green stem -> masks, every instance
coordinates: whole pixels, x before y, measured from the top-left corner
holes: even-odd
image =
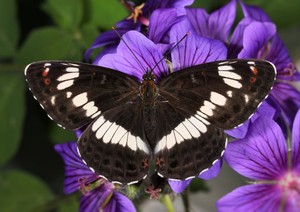
[[[173,212],[175,211],[174,208],[173,204],[169,195],[161,195],[160,200],[161,203],[164,204],[164,205],[166,208],[168,212]]]
[[[189,195],[189,191],[187,188],[181,195],[184,207],[185,212],[190,212],[190,208]]]

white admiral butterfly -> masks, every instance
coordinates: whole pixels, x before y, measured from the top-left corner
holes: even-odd
[[[241,124],[249,118],[269,93],[275,78],[276,70],[273,64],[267,61],[235,59],[214,62],[198,65],[174,72],[157,81],[151,71],[145,73],[141,82],[134,77],[112,69],[88,64],[60,61],[52,61],[36,62],[27,66],[25,70],[26,79],[34,96],[48,114],[56,123],[64,128],[73,130],[87,126],[78,141],[78,150],[84,162],[96,173],[114,182],[130,184],[140,181],[148,174],[150,166],[154,166],[159,175],[165,178],[181,180],[194,177],[211,166],[220,158],[224,151],[226,144],[226,137],[223,130],[233,128]]]

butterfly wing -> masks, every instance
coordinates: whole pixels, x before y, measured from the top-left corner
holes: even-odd
[[[91,124],[88,127],[80,137],[78,143],[78,149],[83,160],[98,174],[103,176],[111,181],[118,183],[124,183],[129,184],[137,182],[144,178],[148,173],[151,154],[148,144],[146,141],[143,128],[141,125],[143,118],[143,109],[141,104],[136,102],[131,102],[112,109],[105,112]]]
[[[81,63],[54,61],[32,63],[25,68],[25,74],[29,87],[33,94],[40,104],[48,114],[50,118],[63,127],[69,129],[76,129],[89,123],[95,118],[107,110],[126,103],[137,96],[139,83],[135,78],[112,69]]]
[[[159,82],[160,94],[168,101],[173,103],[176,107],[193,115],[197,114],[214,126],[223,129],[231,129],[245,122],[256,110],[261,103],[266,97],[271,89],[275,79],[276,73],[275,67],[271,62],[260,60],[231,60],[221,61],[203,64],[173,73]]]
[[[199,175],[200,172],[209,167],[221,156],[226,146],[226,138],[222,129],[231,129],[241,124],[249,118],[255,111],[259,105],[267,96],[274,82],[276,71],[273,65],[267,61],[255,60],[228,60],[204,64],[188,68],[171,74],[159,82],[159,92],[161,99],[159,104],[161,109],[160,117],[164,117],[164,124],[171,120],[172,125],[162,133],[163,136],[157,137],[157,143],[154,150],[156,161],[157,171],[162,177],[182,180]]]
[[[152,135],[148,142],[155,141],[156,144],[154,148],[156,170],[160,176],[169,179],[173,179],[182,180],[197,176],[203,170],[211,167],[216,160],[220,158],[224,151],[226,144],[226,138],[223,131],[211,125],[206,121],[197,115],[192,115],[188,112],[183,111],[166,101],[160,101],[156,105],[154,110],[157,118],[152,120],[153,124],[157,127],[152,127]]]

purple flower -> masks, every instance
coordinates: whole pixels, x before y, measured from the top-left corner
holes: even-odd
[[[59,144],[55,146],[56,151],[61,155],[64,161],[65,165],[65,180],[64,193],[69,194],[79,190],[82,192],[83,196],[81,197],[80,204],[80,211],[85,211],[94,212],[101,210],[109,212],[110,211],[129,212],[136,211],[134,206],[130,200],[126,197],[116,191],[114,185],[106,180],[98,176],[87,167],[82,161],[79,155],[78,155],[76,142],[71,142],[63,144]]]
[[[186,15],[191,24],[194,31],[198,34],[202,36],[219,40],[225,43],[227,43],[232,26],[235,20],[236,12],[236,1],[234,0],[218,10],[214,11],[213,13],[209,14],[204,9],[196,8],[190,8],[186,9]]]
[[[225,159],[230,166],[241,175],[254,180],[253,184],[240,187],[221,198],[217,203],[218,211],[231,211],[235,210],[240,211],[298,211],[300,207],[300,130],[300,111],[299,109],[294,121],[292,132],[292,143],[290,144],[286,139],[279,125],[270,118],[262,117],[254,122],[245,138],[229,143],[227,150],[225,153]],[[289,146],[291,146],[291,151],[289,151]]]
[[[245,5],[240,1],[245,17],[237,26],[232,36],[229,47],[229,58],[254,58],[265,59],[273,62],[277,69],[277,80],[275,83],[269,99],[267,100],[269,104],[278,109],[277,105],[279,105],[286,118],[289,125],[291,126],[296,113],[300,105],[300,92],[292,86],[290,82],[300,80],[300,75],[288,54],[288,51],[276,32],[276,26],[271,21],[267,14],[258,7]]]
[[[122,35],[131,30],[135,30],[143,33],[150,37],[152,41],[156,42],[160,42],[162,38],[166,35],[166,33],[172,25],[179,21],[178,17],[185,14],[185,7],[192,4],[194,0],[166,0],[164,1],[155,0],[151,1],[148,1],[144,4],[137,6],[130,2],[123,1],[124,4],[132,14],[129,18],[125,18],[125,19],[115,24],[115,28],[120,35]],[[114,30],[110,30],[100,34],[96,39],[90,48],[86,51],[85,56],[86,61],[94,49],[101,47],[105,47],[103,52],[100,54],[96,60],[97,61],[105,54],[108,52],[114,52],[120,40],[119,36]],[[145,26],[148,27],[149,25],[149,31],[145,30]]]

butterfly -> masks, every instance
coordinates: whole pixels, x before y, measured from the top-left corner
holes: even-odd
[[[151,70],[145,73],[142,80],[116,70],[84,63],[63,61],[45,61],[30,63],[25,70],[25,75],[30,89],[34,96],[50,117],[61,127],[72,130],[85,128],[77,143],[80,156],[87,166],[97,174],[115,183],[130,184],[140,181],[146,177],[153,166],[160,177],[175,180],[181,180],[193,178],[209,168],[221,157],[224,152],[227,140],[224,130],[234,128],[242,124],[252,115],[267,96],[273,85],[276,74],[276,68],[272,63],[264,60],[247,59],[230,59],[232,60],[217,61],[198,65],[179,70],[157,80]]]

